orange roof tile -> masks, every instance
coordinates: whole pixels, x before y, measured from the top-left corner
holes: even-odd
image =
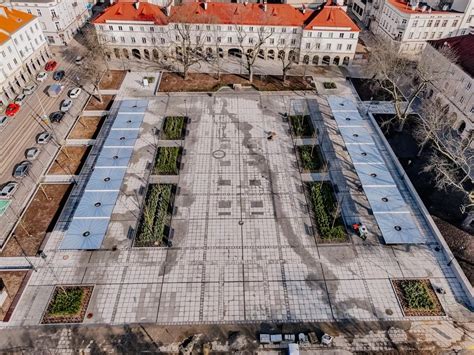
[[[312,20],[306,25],[305,29],[311,29],[314,27],[321,27],[325,28],[330,27],[338,28],[339,31],[343,28],[352,31],[361,31],[358,27],[350,18],[344,10],[337,6],[332,6],[326,5],[320,12],[316,14]]]
[[[31,14],[21,11],[13,9],[8,8],[4,6],[0,6],[1,9],[0,14],[0,29],[10,34],[14,33],[26,24],[35,18],[35,16]],[[5,13],[6,17],[2,15]]]
[[[163,9],[156,5],[141,2],[137,9],[131,0],[121,0],[104,11],[93,23],[101,24],[110,21],[152,21],[158,25],[165,25],[170,22],[185,23],[234,24],[249,25],[286,26],[303,27],[310,30],[313,26],[322,27],[330,27],[347,28],[353,31],[359,31],[359,29],[342,9],[336,6],[325,6],[320,12],[307,9],[303,11],[287,4],[266,4],[266,11],[263,4],[235,3],[225,3],[209,2],[205,5],[201,2],[188,3],[171,7],[170,16],[166,16]]]
[[[6,42],[9,38],[9,36],[5,35],[6,34],[0,32],[0,44],[2,44]]]

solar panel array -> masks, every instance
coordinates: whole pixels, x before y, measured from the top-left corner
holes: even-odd
[[[84,250],[99,249],[105,236],[112,213],[117,200],[130,159],[139,133],[139,129],[143,121],[148,102],[147,100],[126,100],[121,103],[119,110],[96,161],[93,171],[87,183],[71,222],[60,247],[63,250]]]
[[[354,102],[348,98],[336,96],[330,96],[328,100],[334,116],[352,161],[383,237],[387,244],[416,244],[425,242],[425,238],[416,224],[408,204],[402,196],[395,180],[380,151],[375,142],[372,131],[368,123],[360,115]]]

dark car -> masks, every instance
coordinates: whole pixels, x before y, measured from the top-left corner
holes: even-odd
[[[63,79],[65,75],[65,71],[63,70],[59,70],[54,73],[53,78],[56,81],[58,81]]]
[[[48,71],[53,71],[57,66],[57,62],[53,60],[49,61],[48,61],[45,66],[45,70]]]
[[[31,164],[32,163],[28,161],[24,161],[19,164],[16,167],[13,173],[13,177],[17,179],[19,179],[24,178],[27,174],[30,168]]]
[[[65,114],[66,113],[59,111],[58,111],[51,113],[49,116],[49,118],[51,122],[55,122],[60,123],[63,118]]]

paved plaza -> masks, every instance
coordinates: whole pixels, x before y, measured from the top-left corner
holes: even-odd
[[[46,244],[44,260],[35,259],[36,268],[9,325],[38,325],[56,284],[80,284],[95,285],[84,323],[126,324],[139,322],[169,324],[230,323],[263,321],[284,322],[351,320],[405,320],[391,283],[392,278],[429,278],[434,286],[445,289],[446,293],[438,296],[449,317],[469,317],[469,311],[464,305],[464,294],[442,253],[436,251],[434,239],[423,245],[387,246],[382,244],[376,224],[364,195],[356,191],[357,180],[342,141],[330,135],[337,135],[326,99],[322,96],[291,94],[262,94],[253,92],[236,94],[148,96],[148,109],[101,251],[58,251],[72,212],[81,194],[78,186]],[[363,217],[371,232],[366,242],[352,235],[346,244],[321,244],[316,237],[303,187],[303,180],[329,178],[339,186],[339,198],[344,195],[342,214],[347,223]],[[140,204],[143,198],[137,191],[151,181],[176,181],[178,186],[172,219],[173,248],[134,248],[130,236],[140,214]],[[285,112],[311,114],[325,156],[331,167],[329,176],[301,176],[294,151],[296,142],[289,134],[289,125],[284,116]],[[185,140],[180,174],[177,178],[150,176],[150,165],[156,147],[165,143],[157,140],[154,127],[161,127],[164,116],[189,116],[191,120]],[[267,140],[268,132],[276,132],[274,140]],[[436,320],[448,317],[431,317]]]

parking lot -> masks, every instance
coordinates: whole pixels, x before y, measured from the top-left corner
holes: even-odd
[[[80,68],[74,62],[75,57],[81,53],[78,47],[71,49],[65,57],[58,53],[50,60],[55,60],[58,64],[55,70],[65,70],[65,77],[58,81],[53,80],[54,71],[49,71],[47,79],[41,82],[36,80],[37,88],[25,98],[18,113],[13,117],[9,117],[6,124],[0,128],[0,140],[2,144],[0,152],[0,186],[10,181],[18,181],[18,188],[12,197],[10,206],[0,220],[3,227],[0,232],[0,246],[4,242],[16,220],[26,204],[42,174],[48,167],[52,158],[63,143],[64,139],[80,113],[89,96],[83,89],[78,98],[72,100],[73,104],[71,108],[64,116],[60,123],[53,123],[42,120],[42,116],[48,116],[52,113],[60,110],[61,102],[66,99],[70,90],[76,86],[74,82],[80,73]],[[26,176],[20,179],[13,179],[12,174],[17,165],[26,159],[25,152],[32,147],[39,148],[39,154],[34,160]],[[49,97],[47,92],[50,85],[58,83],[65,86],[58,97]],[[44,131],[49,132],[53,138],[46,144],[37,144],[37,136]]]

